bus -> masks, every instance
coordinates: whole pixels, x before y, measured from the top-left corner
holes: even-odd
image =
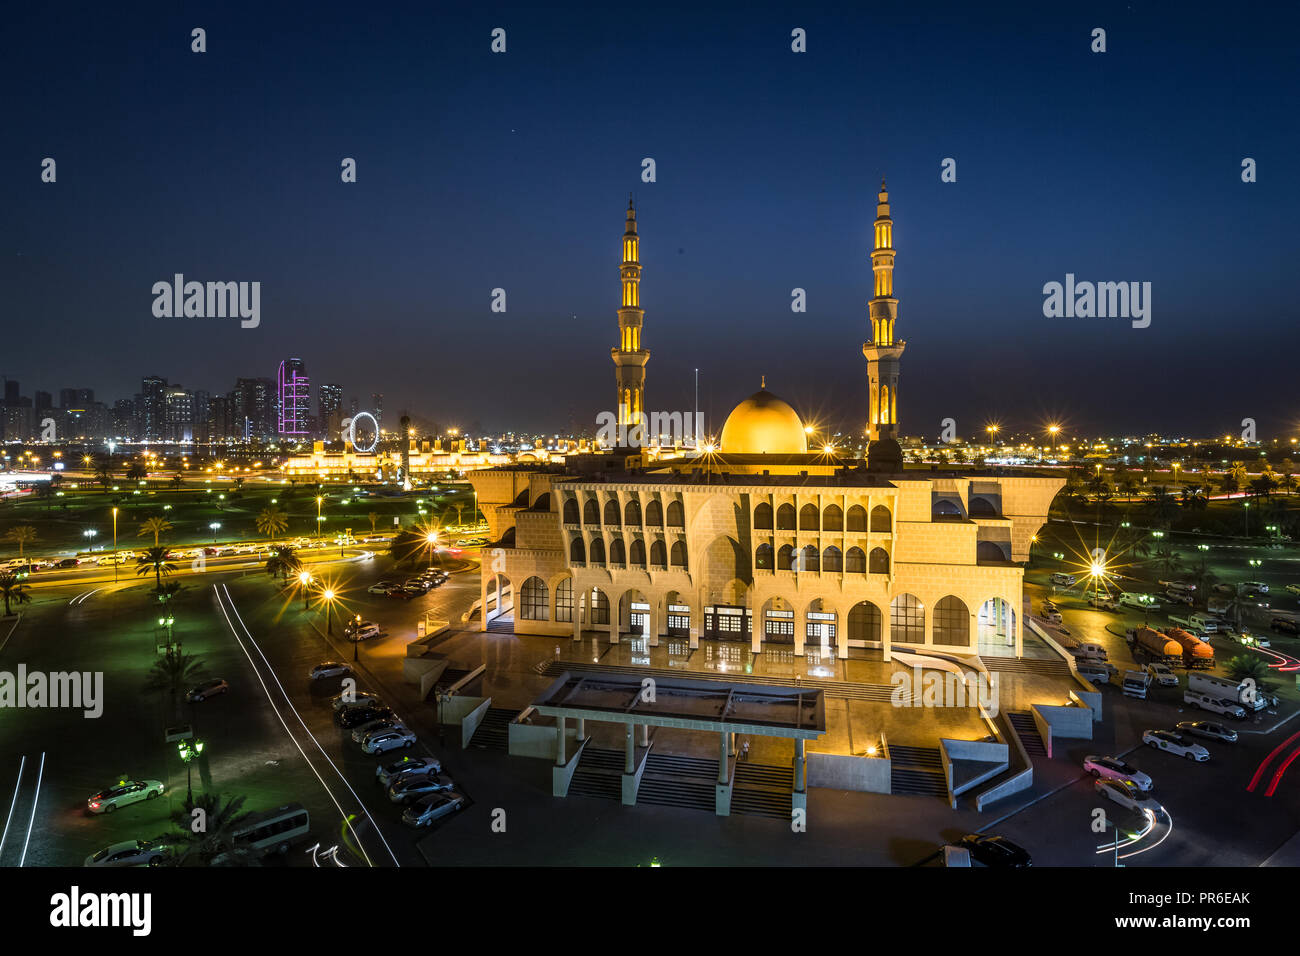
[[[255,853],[263,855],[273,852],[286,853],[294,842],[307,836],[309,832],[309,814],[301,804],[288,804],[275,809],[253,814],[236,827],[232,835],[235,841]]]

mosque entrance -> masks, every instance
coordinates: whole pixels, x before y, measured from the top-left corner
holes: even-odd
[[[751,639],[751,613],[746,607],[730,605],[717,605],[705,607],[705,637],[721,641],[732,641],[748,643]]]

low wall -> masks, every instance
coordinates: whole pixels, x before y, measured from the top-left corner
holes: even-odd
[[[563,766],[552,766],[552,778],[553,796],[566,798],[572,778],[581,760],[583,752],[590,738],[586,738],[578,744],[573,753]]]
[[[1030,618],[1025,618],[1027,625],[1064,659],[1079,689],[1079,696],[1090,711],[1094,722],[1100,722],[1102,718],[1101,694],[1094,685],[1078,673],[1076,658],[1065,650],[1057,640]],[[1072,691],[1072,699],[1079,699],[1074,697]],[[1091,739],[1090,733],[1087,739]]]
[[[1049,726],[1052,739],[1093,739],[1093,721],[1091,711],[1086,707],[1074,705],[1063,706],[1055,705],[1031,704],[1031,712],[1040,717]]]
[[[1017,759],[1017,764],[1021,769],[999,783],[976,795],[975,804],[977,811],[981,812],[992,803],[1028,789],[1033,786],[1033,767],[1032,762],[1014,726],[1005,714],[999,714],[998,737],[1009,742]]]
[[[508,727],[508,753],[512,756],[517,756],[547,759],[554,761],[557,755],[556,742],[556,727],[553,721],[549,725],[512,723]],[[570,721],[566,731],[566,754],[571,753],[579,741],[576,729]]]
[[[447,658],[421,657],[408,656],[403,662],[403,677],[405,682],[419,685],[421,699],[426,701],[448,664]]]
[[[489,710],[493,701],[491,697],[478,699],[482,702],[471,711],[463,716],[461,720],[461,743],[462,749],[467,748],[476,731]]]
[[[438,701],[437,706],[439,722],[445,725],[460,725],[467,716],[483,706],[486,701],[490,706],[491,698],[464,696],[443,696]]]
[[[941,759],[949,792],[950,803],[955,809],[957,796],[1006,771],[1009,765],[1009,748],[1005,742],[976,741],[948,738],[939,738]],[[984,771],[968,779],[957,781],[953,762],[958,760],[993,764]]]
[[[809,750],[806,754],[807,786],[848,791],[880,793],[891,793],[891,762],[888,758],[814,752]]]

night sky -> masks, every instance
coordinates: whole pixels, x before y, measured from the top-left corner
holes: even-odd
[[[967,435],[996,420],[1009,432],[1058,419],[1081,431],[1222,434],[1255,417],[1261,438],[1294,434],[1300,151],[1295,14],[1247,4],[820,5],[596,5],[584,7],[409,4],[95,4],[8,8],[3,57],[3,374],[21,380],[23,392],[91,386],[102,401],[133,395],[143,374],[223,393],[241,376],[272,376],[281,357],[301,356],[314,383],[338,381],[367,408],[371,391],[385,392],[385,406],[449,424],[554,431],[588,428],[613,404],[620,240],[629,190],[639,203],[650,410],[690,409],[695,367],[712,428],[766,376],[768,386],[810,418],[861,431],[866,409],[864,358],[875,192],[886,175],[895,217],[897,336],[907,341],[899,393],[902,432],[934,436],[947,416]],[[151,285],[180,271],[189,279],[262,282],[261,327],[241,330],[237,319],[154,318]],[[1070,272],[1080,280],[1152,282],[1152,322],[1043,317],[1043,285]],[[340,183],[342,158],[358,160],[358,183]],[[790,313],[793,287],[807,289],[808,313]],[[1107,53],[1090,53],[1092,28],[1107,29]],[[207,53],[189,51],[194,26],[207,29]],[[642,157],[657,160],[657,183],[640,182]],[[791,53],[792,28],[807,30],[808,53]],[[57,159],[57,184],[39,181],[45,156]],[[489,311],[492,288],[507,290],[508,312]],[[507,53],[490,52],[492,28],[507,30]],[[957,159],[957,183],[939,181],[944,157]],[[1258,182],[1241,182],[1242,158],[1258,161]]]

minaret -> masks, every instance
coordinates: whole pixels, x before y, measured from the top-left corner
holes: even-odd
[[[618,425],[629,427],[629,432],[644,441],[649,437],[642,435],[642,430],[631,432],[632,428],[643,423],[645,371],[650,352],[642,348],[641,335],[645,311],[640,307],[639,288],[641,269],[635,207],[629,196],[625,231],[622,242],[622,261],[620,268],[622,291],[621,305],[618,311],[620,341],[619,346],[610,350],[616,370]]]
[[[892,222],[885,182],[882,178],[874,230],[874,246],[871,254],[874,277],[874,295],[868,304],[872,331],[872,341],[863,345],[863,353],[868,362],[869,400],[868,439],[873,442],[882,439],[897,439],[898,417],[898,400],[897,395],[900,361],[906,342],[894,340],[894,332],[898,302],[893,293],[894,250],[892,240]]]

